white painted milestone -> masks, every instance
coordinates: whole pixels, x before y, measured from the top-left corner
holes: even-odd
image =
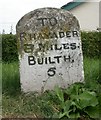
[[[30,92],[32,91],[43,92],[46,90],[50,90],[54,89],[55,86],[60,86],[58,87],[66,88],[70,85],[76,82],[82,82],[84,78],[83,66],[83,62],[82,49],[81,44],[80,29],[78,21],[75,16],[72,15],[72,14],[65,10],[54,8],[42,8],[30,12],[21,18],[18,23],[16,27],[18,42],[19,57],[20,63],[20,71],[21,87],[24,92]]]

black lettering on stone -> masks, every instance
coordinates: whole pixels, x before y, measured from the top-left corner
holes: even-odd
[[[69,54],[68,57],[64,56],[64,60],[66,63],[67,59],[70,63],[71,58]]]
[[[61,38],[65,37],[65,36],[64,32],[59,32],[59,37]]]
[[[35,65],[36,64],[35,57],[33,56],[28,56],[28,61],[29,65]]]
[[[60,63],[60,58],[63,56],[57,56],[53,57],[57,60],[57,63]]]
[[[54,64],[55,62],[54,60],[53,62],[51,57],[49,57],[49,62],[50,64]]]
[[[43,58],[37,58],[38,64],[41,65],[43,64]]]
[[[45,38],[43,36],[42,33],[39,33],[37,37],[37,39],[40,39],[38,40],[43,39]]]
[[[56,43],[55,46],[55,50],[61,50],[62,48],[62,46],[59,47]]]
[[[57,34],[54,32],[53,33],[54,38],[58,38]]]
[[[46,56],[45,60],[45,64],[48,64],[48,60]]]
[[[70,45],[72,50],[76,49],[76,43],[71,43]]]
[[[56,74],[56,67],[52,67],[48,69],[50,70],[47,71],[48,76],[52,77],[53,76]]]
[[[65,44],[61,44],[63,45],[63,49],[69,49],[69,45],[68,47],[69,44],[67,43]]]
[[[40,18],[36,20],[39,20],[42,26],[46,26],[45,25],[47,18]]]
[[[53,32],[54,33],[50,33],[50,38],[58,38],[57,33]]]
[[[39,45],[38,43],[39,51],[49,50],[49,47],[47,43],[44,44],[40,43]]]
[[[37,37],[36,39],[36,34],[34,34],[36,33],[32,34],[30,39],[32,40],[33,37],[36,41]]]
[[[29,40],[32,40],[32,36],[33,35],[29,34]]]
[[[50,18],[49,17],[49,21],[51,26],[55,26],[57,23],[57,19],[54,17]]]
[[[73,37],[78,37],[79,36],[77,31],[72,31],[73,35]]]
[[[45,49],[45,44],[44,46],[41,42],[40,44],[38,44],[40,52],[41,51]]]
[[[27,53],[32,53],[34,48],[34,45],[30,44],[24,44],[24,52]]]
[[[71,31],[67,31],[66,33],[66,37],[71,37],[70,32],[71,34]]]
[[[53,45],[50,45],[50,50],[53,50],[54,49]]]
[[[28,40],[26,38],[26,34],[27,33],[24,32],[20,33],[20,41],[24,40]]]
[[[49,39],[49,33],[44,33],[46,32],[43,33],[44,39]]]

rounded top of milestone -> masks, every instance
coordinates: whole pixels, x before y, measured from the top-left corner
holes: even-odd
[[[79,30],[79,25],[78,21],[75,16],[68,11],[66,10],[55,8],[45,7],[47,8],[43,8],[37,9],[26,14],[21,18],[17,24],[16,29],[17,27],[17,32],[24,30],[22,31],[28,31],[30,34],[33,30],[34,32],[41,31],[39,32],[45,31],[45,32],[54,30],[55,31],[59,30],[60,32],[60,30],[67,31],[72,30],[72,32],[75,28],[75,30]]]

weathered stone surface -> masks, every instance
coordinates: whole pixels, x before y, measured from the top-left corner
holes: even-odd
[[[78,21],[72,14],[67,11],[59,9],[53,8],[41,8],[43,9],[39,9],[32,11],[21,18],[16,27],[18,39],[19,58],[20,62],[20,71],[21,85],[22,89],[24,92],[35,91],[42,92],[48,89],[50,90],[54,88],[57,85],[64,88],[71,84],[75,82],[82,82],[83,80],[83,66],[82,51],[81,46],[80,29]]]

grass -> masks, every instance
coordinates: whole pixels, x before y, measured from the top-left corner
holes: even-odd
[[[11,94],[14,94],[20,91],[20,80],[19,69],[18,65],[19,67],[18,62],[14,62],[12,63],[3,63],[2,66],[2,84],[3,82],[2,86],[3,92],[7,92]]]
[[[3,117],[26,117],[43,118],[50,118],[53,116],[54,112],[58,111],[57,106],[56,106],[58,103],[56,94],[52,91],[47,91],[41,95],[39,96],[35,93],[25,94],[22,92],[20,92],[20,84],[18,64],[19,63],[16,62],[12,63],[8,63],[10,64],[4,63],[2,65],[3,67],[2,72],[3,72],[2,77],[2,82],[3,94],[2,99],[3,97],[2,104],[3,108],[2,111]],[[84,62],[85,80],[85,86],[90,89],[95,91],[98,93],[99,101],[100,103],[101,101],[101,95],[99,92],[99,88],[100,84],[98,82],[100,81],[99,74],[99,60],[97,59],[84,58]]]
[[[99,87],[98,84],[100,82],[99,73],[99,59],[94,58],[96,59],[91,58],[93,59],[89,58],[86,58],[85,56],[84,61],[84,71],[85,81],[86,87],[88,87],[94,90],[94,89],[98,89],[95,87]]]
[[[40,96],[37,96],[39,95],[32,93],[30,94],[26,94],[22,93],[20,95],[12,96],[5,94],[3,94],[3,107],[2,114],[3,112],[3,117],[10,117],[10,118],[14,117],[14,118],[18,117],[23,118],[27,117],[38,118],[51,118],[53,114],[55,111],[53,107],[55,102],[56,102],[57,98],[53,91],[50,92],[48,91],[44,93]]]

